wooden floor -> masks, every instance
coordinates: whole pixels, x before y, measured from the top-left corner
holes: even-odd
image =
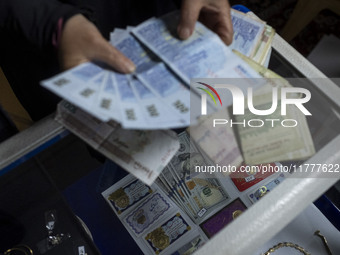
[[[14,123],[18,129],[20,131],[21,131],[29,127],[33,124],[33,122],[14,94],[8,82],[1,69],[0,67],[0,104],[2,107],[7,113]]]

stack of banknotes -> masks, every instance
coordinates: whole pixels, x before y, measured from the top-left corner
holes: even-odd
[[[229,115],[227,107],[232,104],[232,100],[223,100],[225,107],[220,111],[208,116],[201,116],[200,109],[190,108],[194,101],[199,99],[198,105],[201,99],[196,92],[196,86],[191,86],[190,80],[197,77],[212,78],[245,78],[252,81],[252,86],[259,88],[254,94],[255,98],[260,95],[262,101],[269,95],[272,87],[286,87],[291,85],[281,77],[261,65],[268,56],[274,30],[251,15],[245,15],[233,10],[232,17],[234,28],[234,40],[232,45],[233,51],[222,42],[218,36],[198,22],[190,39],[182,41],[175,37],[179,13],[172,13],[158,19],[154,18],[148,20],[136,27],[129,27],[125,30],[117,29],[110,35],[112,44],[121,51],[135,63],[137,68],[135,73],[127,75],[120,74],[97,63],[86,63],[43,82],[41,84],[66,100],[59,104],[56,119],[67,128],[96,149],[145,183],[151,185],[159,175],[160,185],[168,180],[173,183],[179,175],[172,173],[173,167],[166,167],[175,155],[180,146],[177,135],[168,129],[189,126],[188,131],[193,142],[201,152],[215,164],[239,166],[244,162],[248,164],[257,164],[290,160],[304,159],[314,154],[314,146],[305,116],[294,109],[288,113],[301,123],[294,129],[289,129],[279,126],[267,130],[234,128],[223,126],[211,130],[211,118],[225,118]],[[249,84],[243,87],[240,83],[240,89],[245,93]],[[271,144],[283,144],[273,150]],[[168,187],[164,183],[164,191]]]
[[[190,124],[190,100],[200,100],[199,96],[195,97],[195,92],[190,93],[190,79],[199,77],[210,78],[257,78],[262,77],[239,57],[232,52],[233,49],[253,59],[259,63],[264,63],[268,56],[272,39],[275,31],[263,22],[250,15],[246,15],[236,11],[232,11],[232,20],[234,27],[234,40],[231,47],[227,47],[218,36],[200,23],[197,23],[194,33],[187,41],[181,41],[176,36],[176,29],[179,17],[179,12],[171,13],[159,19],[152,18],[133,28],[129,26],[126,30],[116,29],[110,36],[110,43],[134,62],[136,66],[136,70],[133,74],[125,75],[112,71],[100,63],[85,63],[42,82],[43,86],[88,113],[105,122],[112,120],[118,122],[126,129],[164,129],[186,127]]]
[[[89,145],[96,150],[119,165],[127,171],[145,183],[151,185],[178,150],[180,146],[176,133],[169,130],[155,130],[151,131],[135,130],[131,130],[123,129],[118,123],[113,121],[105,122],[98,121],[98,119],[80,109],[66,101],[62,101],[58,106],[56,120],[73,133],[83,140]]]
[[[191,142],[187,132],[184,132],[178,135],[180,144],[180,148],[170,162],[157,178],[156,183],[168,197],[172,199],[174,203],[186,213],[190,218],[196,222],[200,221],[204,219],[203,215],[208,214],[216,208],[221,203],[229,199],[228,195],[222,186],[219,179],[216,176],[209,173],[202,173],[195,171],[195,166],[204,166],[211,165],[211,161]]]

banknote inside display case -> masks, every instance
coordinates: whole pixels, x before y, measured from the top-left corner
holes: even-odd
[[[242,214],[247,208],[270,192],[285,179],[285,175],[273,172],[265,174],[251,172],[226,176],[216,173],[194,173],[190,170],[197,165],[208,165],[213,162],[190,140],[188,132],[178,133],[179,149],[166,167],[151,186],[144,185],[130,174],[103,192],[102,195],[113,211],[113,215],[117,216],[131,236],[145,254],[191,254],[204,244],[210,238]],[[126,209],[117,210],[117,202]],[[274,167],[281,166],[278,162],[269,165]]]

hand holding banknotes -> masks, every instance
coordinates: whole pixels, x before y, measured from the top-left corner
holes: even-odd
[[[62,34],[60,43],[59,54],[61,67],[64,69],[69,69],[82,63],[95,60],[104,62],[112,67],[116,70],[123,73],[129,73],[135,71],[135,66],[131,60],[130,60],[108,42],[102,36],[96,27],[82,15],[78,14],[70,18],[65,25]]]
[[[129,73],[135,71],[135,66],[132,61],[127,58],[118,50],[106,41],[95,26],[83,16],[79,14],[69,19],[65,25],[61,38],[59,56],[62,69],[69,69],[85,62],[96,60],[104,62],[112,67],[116,70],[123,73]],[[178,28],[179,37],[186,40],[192,33],[199,16],[206,25],[217,33],[226,44],[230,44],[232,40],[233,32],[230,14],[230,7],[228,1],[224,0],[186,0],[182,1],[181,18]]]
[[[198,18],[205,25],[219,35],[219,36],[227,45],[231,44],[233,37],[233,28],[231,20],[230,10],[230,6],[228,0],[183,0],[181,8],[181,17],[180,22],[178,26],[178,34],[180,38],[185,40],[190,37],[194,30],[195,25]]]

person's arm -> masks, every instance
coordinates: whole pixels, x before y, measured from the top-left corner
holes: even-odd
[[[23,38],[33,45],[37,46],[40,48],[53,47],[52,40],[55,32],[57,28],[58,20],[61,19],[65,22],[72,16],[80,12],[74,6],[68,5],[55,0],[32,0],[28,1],[24,0],[2,0],[0,3],[0,29],[7,33],[18,34]]]
[[[108,64],[118,71],[123,72],[131,72],[135,69],[134,64],[121,53],[106,41],[95,26],[83,16],[79,12],[75,7],[60,2],[55,0],[2,0],[0,3],[0,30],[9,33],[19,34],[31,44],[40,48],[45,49],[55,47],[58,52],[61,68],[66,69],[71,68],[81,63],[88,61],[97,60],[102,61]]]
[[[198,19],[209,28],[218,34],[220,37],[227,45],[231,44],[233,37],[233,29],[231,20],[230,7],[228,0],[182,0],[181,11],[181,17],[180,22],[178,26],[178,34],[181,39],[186,39],[192,35],[195,25],[195,24]]]

